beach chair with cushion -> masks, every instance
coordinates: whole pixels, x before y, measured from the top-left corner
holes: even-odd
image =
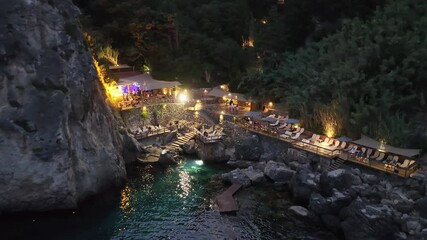
[[[373,149],[369,149],[371,148],[367,149],[366,153],[366,157],[369,158],[371,156]]]
[[[351,148],[352,150],[355,145],[354,144],[350,144],[347,148],[344,149],[344,151],[348,151],[347,152],[351,150]]]
[[[297,133],[293,136],[290,138],[295,139],[296,139],[300,137],[301,133],[299,132]]]
[[[411,161],[412,160],[407,159],[406,158],[402,164],[399,164],[398,162],[397,166],[399,166],[401,168],[406,168],[410,165]]]
[[[345,149],[346,145],[346,142],[342,142],[340,146],[337,148],[341,149]]]
[[[378,161],[383,161],[385,157],[385,153],[384,152],[380,152],[379,156],[375,159]]]
[[[316,141],[317,135],[318,134],[314,134],[311,136],[312,137],[308,139],[309,141],[314,142]]]
[[[335,146],[335,148],[339,148],[341,142],[337,140],[335,140],[334,148]]]
[[[380,153],[379,151],[375,151],[373,155],[369,157],[372,159],[375,159],[379,157]]]
[[[287,123],[285,123],[281,125],[277,128],[282,129],[287,128]]]
[[[280,119],[276,119],[278,120],[274,123],[269,125],[272,127],[278,126],[280,122]]]

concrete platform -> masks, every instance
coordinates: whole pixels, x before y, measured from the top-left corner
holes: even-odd
[[[218,206],[220,212],[234,212],[238,210],[238,205],[236,201],[233,197],[233,195],[243,186],[240,184],[233,184],[233,185],[229,187],[226,191],[216,197],[215,200]]]

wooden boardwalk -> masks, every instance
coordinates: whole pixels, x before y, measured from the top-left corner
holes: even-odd
[[[233,185],[229,187],[226,191],[216,197],[215,200],[219,208],[220,213],[221,212],[231,212],[236,211],[238,210],[238,206],[236,201],[233,197],[233,196],[242,186],[243,185],[234,183]]]

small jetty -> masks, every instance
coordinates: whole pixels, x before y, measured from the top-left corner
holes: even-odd
[[[219,208],[220,213],[221,212],[234,212],[238,210],[238,206],[236,201],[233,197],[233,196],[242,186],[243,185],[234,183],[233,185],[229,187],[226,191],[216,197],[215,200]]]

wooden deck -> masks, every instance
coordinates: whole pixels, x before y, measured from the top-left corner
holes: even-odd
[[[233,197],[233,195],[243,186],[240,184],[236,184],[236,183],[231,186],[224,192],[216,197],[215,200],[219,208],[220,213],[221,212],[233,212],[238,210],[238,205],[236,201]]]

